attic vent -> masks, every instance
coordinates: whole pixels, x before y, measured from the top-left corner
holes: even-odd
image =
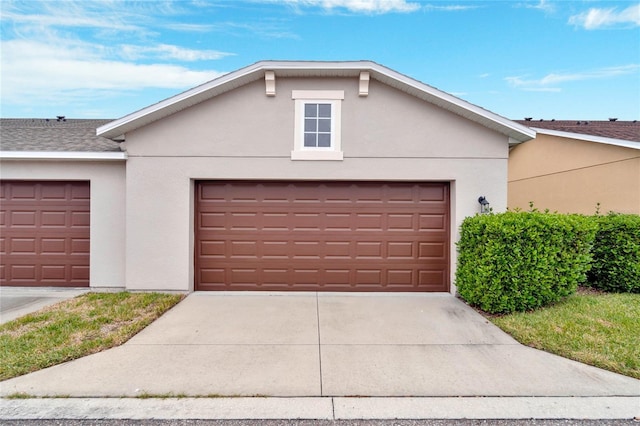
[[[532,119],[532,117],[525,117],[525,119],[524,117],[525,121],[531,121]]]
[[[614,122],[618,120],[618,118],[609,118],[610,123],[611,122]]]

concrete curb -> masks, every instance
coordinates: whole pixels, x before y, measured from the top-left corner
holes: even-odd
[[[237,419],[324,419],[331,420],[354,419],[590,419],[631,419],[640,416],[640,397],[415,397],[389,398],[325,397],[293,398],[251,398],[61,398],[0,399],[0,420],[69,419]]]

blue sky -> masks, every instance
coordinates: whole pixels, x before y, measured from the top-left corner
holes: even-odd
[[[640,119],[640,3],[635,1],[567,1],[321,0],[272,0],[76,1],[0,0],[1,34],[1,117],[26,117],[117,118],[259,60],[371,60],[508,118],[607,120],[610,116],[625,120]]]

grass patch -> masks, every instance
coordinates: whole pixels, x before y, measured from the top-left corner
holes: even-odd
[[[31,395],[23,392],[18,392],[10,394],[4,397],[7,399],[28,399],[33,398],[35,397]]]
[[[4,380],[105,350],[122,344],[148,325],[181,300],[183,295],[155,293],[90,293],[50,306],[39,311],[0,325],[0,380]]]
[[[640,294],[608,294],[589,291],[581,291],[562,302],[536,311],[515,313],[507,315],[490,317],[491,321],[523,344],[587,364],[632,377],[640,379]]]

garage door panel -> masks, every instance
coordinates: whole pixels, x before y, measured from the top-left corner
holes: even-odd
[[[230,257],[249,257],[255,259],[258,257],[257,248],[257,241],[232,241],[230,244]]]
[[[24,227],[35,228],[37,223],[37,213],[33,211],[16,211],[9,211],[9,221],[7,226],[12,227]]]
[[[387,269],[387,280],[388,286],[398,286],[402,287],[411,286],[415,284],[414,278],[415,276],[414,272],[411,268],[410,270],[404,269]]]
[[[419,285],[432,286],[438,286],[444,277],[444,271],[440,270],[418,270],[418,281]]]
[[[69,226],[67,219],[67,211],[40,211],[40,227],[61,227],[65,228]]]
[[[413,259],[416,257],[415,253],[415,249],[416,243],[409,241],[391,241],[387,243],[387,256],[390,260],[393,259]]]
[[[65,201],[70,198],[65,185],[63,184],[49,184],[40,186],[41,195],[41,199],[46,201],[53,200],[60,200]]]
[[[55,254],[66,253],[66,238],[42,238],[40,242],[40,254],[46,254],[50,255]]]
[[[71,271],[71,283],[77,283],[88,282],[90,275],[90,270],[89,266],[83,265],[71,265],[70,269]]]
[[[8,278],[9,278],[18,282],[31,282],[36,280],[36,267],[33,265],[17,265],[16,264],[8,266],[9,274]]]
[[[355,259],[383,259],[383,242],[377,241],[371,241],[367,242],[363,241],[355,242]]]
[[[442,214],[421,214],[419,217],[419,230],[435,230],[440,231],[444,229],[445,224],[446,220],[446,216]]]
[[[70,253],[74,255],[84,255],[88,256],[90,252],[90,242],[88,238],[70,238]]]
[[[261,224],[260,229],[266,231],[285,231],[289,230],[288,223],[288,219],[289,213],[280,211],[276,211],[274,212],[263,212],[261,216]]]
[[[51,282],[51,281],[56,282],[65,278],[67,268],[63,265],[41,265],[41,276],[40,281],[44,283]]]
[[[260,278],[258,274],[258,270],[255,268],[231,268],[230,270],[229,279],[233,282],[239,284],[255,284],[256,282],[260,282]]]
[[[205,283],[210,286],[216,285],[223,286],[226,281],[226,277],[225,270],[221,268],[209,268],[205,269],[200,269],[200,282]]]
[[[265,290],[375,291],[448,291],[448,255],[449,221],[448,184],[435,183],[317,182],[199,182],[196,186],[196,288],[202,290],[238,290],[251,288]],[[425,265],[440,271],[438,289],[434,287],[434,277],[428,273],[420,277]]]
[[[90,216],[89,212],[85,211],[72,211],[70,214],[70,227],[75,228],[88,228],[90,225]]]
[[[12,185],[11,190],[7,198],[9,201],[14,200],[36,200],[36,195],[37,187],[30,183],[15,183]]]
[[[419,253],[418,257],[421,259],[439,259],[446,260],[447,248],[444,243],[440,242],[433,243],[419,242]]]
[[[448,187],[442,186],[437,186],[433,185],[431,186],[424,186],[417,188],[418,195],[418,199],[422,202],[431,202],[435,201],[440,202],[448,202]]]
[[[2,214],[6,221],[1,223],[4,243],[2,261],[4,274],[0,281],[0,285],[39,286],[71,286],[76,287],[89,285],[90,189],[88,182],[50,182],[2,181]]]
[[[218,241],[214,240],[212,241],[201,241],[200,246],[200,252],[201,256],[205,257],[209,257],[224,258],[226,251],[226,241]]]

